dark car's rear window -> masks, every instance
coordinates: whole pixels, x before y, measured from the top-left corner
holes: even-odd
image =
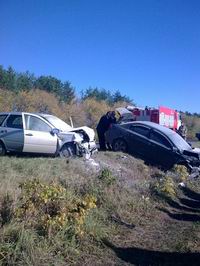
[[[150,139],[163,145],[169,148],[173,147],[172,146],[168,140],[163,136],[159,133],[155,131],[152,131],[150,134]]]
[[[148,137],[149,133],[149,128],[143,126],[135,125],[133,126],[132,124],[130,127],[130,130],[135,132],[143,136]]]
[[[0,115],[0,126],[1,126],[7,116],[8,115]]]

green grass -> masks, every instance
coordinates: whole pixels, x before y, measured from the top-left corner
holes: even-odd
[[[113,246],[120,248],[125,252],[127,248],[137,248],[138,250],[166,252],[199,252],[199,230],[200,212],[198,208],[192,210],[181,202],[181,198],[190,200],[179,187],[180,178],[178,173],[171,172],[165,173],[154,167],[148,167],[142,161],[121,153],[103,152],[95,156],[95,161],[100,163],[100,170],[82,159],[66,159],[42,157],[38,158],[6,156],[0,158],[0,210],[1,218],[0,239],[0,265],[123,265],[132,261],[130,257],[118,253],[116,249],[106,246],[105,240],[111,242]],[[70,226],[61,228],[49,234],[41,234],[33,224],[29,222],[27,216],[21,217],[20,221],[16,217],[15,213],[17,208],[22,205],[22,191],[19,184],[36,178],[47,187],[51,187],[52,182],[64,188],[67,192],[65,200],[74,204],[78,199],[81,203],[86,195],[91,195],[96,198],[96,207],[87,212],[81,225],[81,231],[76,232],[76,225],[73,220]],[[191,195],[199,196],[199,180],[185,180]],[[62,206],[62,198],[56,198],[56,206]],[[185,220],[193,214],[196,220],[192,221]],[[40,206],[40,215],[45,209],[45,204]],[[180,220],[175,219],[174,216],[180,216]],[[30,222],[38,216],[32,216]]]

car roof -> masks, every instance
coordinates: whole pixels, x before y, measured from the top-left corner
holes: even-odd
[[[37,113],[31,112],[18,112],[13,111],[9,112],[0,112],[0,115],[10,115],[8,114],[16,115],[20,115],[24,113],[25,114],[31,114],[41,116],[49,116],[50,114]]]
[[[177,147],[177,144],[180,150],[191,150],[192,148],[190,146],[179,134],[172,130],[164,126],[157,124],[153,122],[145,121],[132,121],[134,122],[129,122],[123,123],[121,124],[139,125],[148,126],[150,128],[155,129],[162,133],[170,139],[173,144]],[[183,148],[183,149],[179,147],[182,146]],[[180,141],[181,139],[181,143]]]
[[[21,112],[1,112],[0,115],[10,115],[8,114],[20,115],[23,113]]]
[[[129,122],[123,122],[120,124],[125,125],[123,124],[142,125],[147,126],[151,128],[155,129],[169,136],[170,135],[176,134],[176,132],[166,127],[153,122],[145,121],[133,121]]]
[[[44,117],[54,116],[55,115],[43,113],[35,113],[38,115]]]

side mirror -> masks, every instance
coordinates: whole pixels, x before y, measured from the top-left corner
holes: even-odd
[[[55,128],[54,128],[50,131],[51,135],[53,135],[57,134],[61,131],[59,129]]]

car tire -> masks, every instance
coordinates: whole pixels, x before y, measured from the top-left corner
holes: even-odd
[[[125,140],[121,138],[119,138],[115,140],[114,141],[112,145],[113,152],[114,151],[116,151],[127,152],[128,148],[127,144]]]
[[[0,141],[0,156],[4,156],[6,154],[6,150],[4,145],[3,142]]]
[[[59,153],[59,154],[61,158],[65,158],[74,157],[76,154],[76,149],[75,144],[71,143],[67,143],[69,144],[64,144],[61,149]]]

